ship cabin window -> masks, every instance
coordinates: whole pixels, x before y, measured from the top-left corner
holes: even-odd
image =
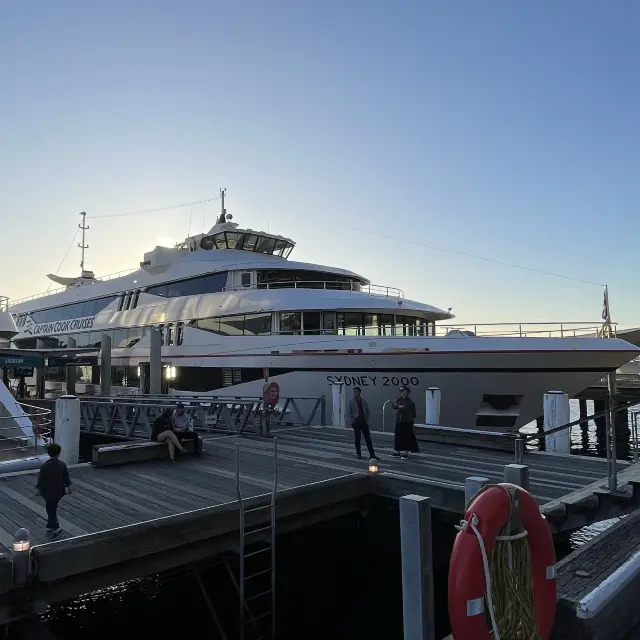
[[[243,287],[247,287],[251,286],[251,273],[249,272],[243,272],[241,275],[241,286]]]
[[[146,289],[146,292],[152,295],[160,296],[170,298],[222,292],[226,286],[227,282],[227,272],[217,272],[193,278],[152,286]]]
[[[266,234],[243,231],[222,231],[202,238],[200,245],[203,250],[221,249],[242,250],[288,258],[295,245],[291,242],[287,240],[270,236]]]
[[[42,324],[80,318],[95,316],[108,306],[111,303],[116,300],[116,296],[110,296],[47,309],[35,311],[28,314],[21,314],[17,317],[23,325],[22,317],[26,318],[29,314],[36,324]]]
[[[193,327],[221,335],[234,336],[246,336],[269,335],[272,330],[272,313],[257,313],[251,314],[219,317],[199,319],[192,322]]]
[[[257,271],[257,288],[293,288],[361,291],[362,282],[355,278],[339,274],[318,271],[306,270],[276,269]]]
[[[376,336],[424,336],[429,335],[428,330],[429,325],[427,320],[405,315],[381,314],[372,314],[356,312],[316,311],[306,311],[302,312],[280,312],[280,333],[284,334],[327,335]]]

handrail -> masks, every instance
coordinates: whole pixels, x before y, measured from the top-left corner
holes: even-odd
[[[376,296],[389,297],[400,299],[404,299],[404,291],[398,288],[381,285],[371,284],[362,284],[358,282],[351,282],[325,280],[321,281],[283,281],[258,283],[247,285],[239,285],[224,287],[223,292],[248,290],[277,289],[285,289],[289,288],[300,289],[320,289],[325,290],[348,291]]]
[[[66,291],[70,288],[65,286],[66,287],[61,287],[18,299],[12,301],[11,306],[48,296]],[[108,274],[95,279],[96,280],[90,284],[97,284],[128,275],[140,270],[140,267],[133,268]]]

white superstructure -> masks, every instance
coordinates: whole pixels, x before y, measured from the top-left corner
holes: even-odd
[[[595,323],[548,328],[522,325],[454,328],[435,324],[453,318],[450,312],[405,298],[401,290],[372,285],[365,277],[343,269],[288,260],[295,243],[287,237],[241,228],[230,220],[224,208],[216,225],[206,234],[192,236],[173,248],[159,246],[145,254],[139,269],[102,281],[84,267],[79,278],[48,276],[64,289],[14,302],[10,308],[19,332],[13,343],[22,348],[64,349],[70,346],[99,348],[102,334],[109,331],[112,341],[113,385],[130,388],[138,387],[149,361],[149,327],[162,328],[164,377],[168,393],[212,393],[234,396],[261,396],[264,367],[280,386],[282,397],[330,397],[331,383],[360,386],[372,409],[372,427],[380,427],[383,402],[397,396],[399,385],[410,385],[420,419],[424,419],[424,394],[430,385],[442,389],[441,423],[449,426],[515,428],[542,414],[542,393],[557,389],[573,395],[637,356],[640,350],[621,340],[579,336],[580,332],[594,334]],[[99,383],[97,366],[87,359],[78,369],[78,390],[88,390]],[[50,368],[48,385],[55,388],[57,374],[62,387],[62,373]]]

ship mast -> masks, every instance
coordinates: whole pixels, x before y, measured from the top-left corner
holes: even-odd
[[[220,216],[216,224],[224,224],[226,221],[226,210],[225,206],[226,188],[220,188],[221,211]]]
[[[82,218],[82,222],[77,226],[82,232],[82,242],[78,244],[78,247],[81,248],[81,262],[80,264],[82,273],[84,273],[85,268],[85,249],[89,249],[89,245],[85,245],[85,232],[90,228],[86,224],[86,218],[87,214],[84,211],[79,214]]]

